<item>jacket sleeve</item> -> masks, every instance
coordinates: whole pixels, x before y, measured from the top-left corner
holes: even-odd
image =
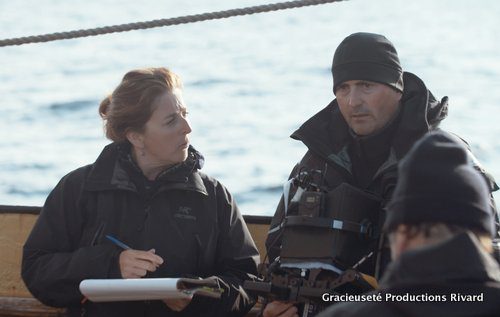
[[[494,181],[493,177],[488,174],[483,174],[487,180],[490,185],[490,191],[491,189],[490,198],[490,204],[494,225],[493,248],[493,255],[496,260],[500,265],[500,216],[493,196],[493,192],[499,189],[498,185]]]
[[[490,201],[493,215],[493,219],[495,223],[494,230],[495,228],[495,234],[493,238],[493,255],[496,260],[500,265],[500,216],[497,208],[492,193]]]
[[[486,171],[472,153],[469,147],[469,155],[474,167],[484,178],[490,191],[490,204],[492,216],[494,223],[493,249],[494,252],[493,255],[499,264],[500,262],[500,218],[493,195],[493,192],[497,191],[499,188],[494,179],[492,175]]]
[[[66,175],[58,184],[49,195],[33,228],[24,246],[21,272],[23,280],[32,294],[44,304],[59,307],[65,307],[79,304],[82,299],[82,295],[79,290],[79,283],[85,278],[107,278],[112,258],[116,259],[117,250],[113,245],[85,246],[79,246],[85,220],[79,207],[83,183],[83,170],[81,169]]]
[[[265,244],[266,245],[267,257],[270,263],[274,262],[275,259],[279,256],[283,230],[282,223],[285,217],[284,195],[282,195],[274,215],[271,221]]]
[[[216,188],[219,230],[220,230],[217,246],[216,255],[216,268],[215,277],[224,291],[220,300],[217,305],[210,299],[195,296],[192,303],[185,310],[186,315],[196,314],[201,309],[207,309],[212,311],[212,316],[226,316],[230,317],[243,316],[248,312],[255,303],[254,299],[249,296],[242,287],[245,280],[252,280],[256,279],[257,271],[257,265],[260,260],[258,251],[242,216],[232,196],[224,186],[218,183]]]
[[[266,245],[267,257],[270,264],[279,256],[281,244],[282,236],[283,229],[282,224],[285,218],[285,206],[284,195],[282,195],[274,215],[271,222],[265,244]],[[300,170],[302,166],[307,165],[307,161],[311,159],[311,156],[308,151],[302,159],[300,163],[297,163],[290,173],[288,180],[295,176]],[[289,201],[295,193],[294,190],[289,194]]]

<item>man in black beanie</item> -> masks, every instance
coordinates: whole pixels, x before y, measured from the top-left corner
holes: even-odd
[[[286,227],[286,216],[292,214],[293,201],[305,190],[296,180],[304,179],[303,175],[322,175],[314,181],[319,184],[318,191],[325,192],[326,202],[323,206],[342,206],[342,210],[354,215],[349,209],[362,199],[362,193],[375,196],[380,203],[375,211],[369,211],[376,214],[379,220],[366,222],[364,218],[336,219],[338,224],[345,224],[347,219],[353,226],[333,226],[334,236],[349,254],[332,257],[331,260],[340,271],[354,266],[361,272],[379,278],[390,260],[390,253],[387,241],[382,233],[381,226],[385,217],[384,208],[391,198],[397,179],[397,165],[416,141],[428,132],[436,130],[448,111],[448,98],[444,97],[439,102],[416,75],[403,71],[396,49],[386,37],[371,33],[354,33],[344,39],[335,51],[332,66],[334,100],[302,125],[291,137],[304,143],[308,150],[300,162],[295,166],[290,175],[290,190],[285,190],[272,221],[266,243],[270,263],[278,259],[282,262],[283,238]],[[293,316],[297,310],[292,303],[271,302],[264,310],[264,317],[281,316]],[[475,167],[480,170],[490,193],[499,189],[492,178],[474,160]],[[339,199],[329,201],[330,193],[338,188],[349,188],[351,194]],[[490,210],[497,224],[495,231],[497,236],[500,224],[491,193]],[[363,248],[348,248],[350,241],[363,241]],[[323,209],[320,213],[329,213],[333,211]]]
[[[500,309],[500,266],[491,255],[494,225],[490,204],[490,193],[483,176],[473,168],[466,148],[444,132],[437,132],[428,135],[416,143],[414,147],[399,164],[399,178],[392,200],[387,207],[387,216],[384,227],[388,233],[393,260],[386,271],[381,281],[376,300],[360,303],[347,303],[335,305],[320,314],[321,317],[376,316],[499,316]]]

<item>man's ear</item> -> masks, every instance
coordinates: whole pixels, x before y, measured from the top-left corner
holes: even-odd
[[[131,130],[126,133],[126,137],[129,142],[136,148],[138,149],[142,149],[144,146],[144,138],[142,134],[136,131],[133,131]]]

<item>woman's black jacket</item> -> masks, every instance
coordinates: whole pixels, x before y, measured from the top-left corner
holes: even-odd
[[[242,289],[242,280],[253,278],[259,258],[258,252],[244,221],[231,195],[225,187],[216,180],[198,171],[203,162],[203,157],[191,147],[186,161],[165,171],[153,182],[148,181],[130,159],[129,150],[125,144],[113,143],[106,146],[95,163],[78,169],[66,175],[49,195],[38,219],[24,247],[22,266],[22,277],[28,288],[37,299],[50,306],[68,307],[68,316],[242,316],[250,309],[253,302]],[[196,297],[182,313],[172,312],[162,301],[149,301],[81,304],[82,296],[79,290],[79,283],[85,279],[121,278],[118,262],[121,249],[106,239],[104,235],[112,235],[135,250],[153,250],[166,261],[154,272],[149,272],[146,278],[165,277],[203,277],[216,276],[224,291],[222,299],[218,301]]]

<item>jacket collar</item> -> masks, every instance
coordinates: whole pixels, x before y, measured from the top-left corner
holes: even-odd
[[[427,132],[437,127],[447,114],[447,97],[438,102],[422,81],[414,74],[405,72],[403,76],[405,85],[398,120],[391,146],[397,159],[403,157],[414,142]],[[345,158],[347,144],[351,141],[348,125],[341,115],[336,98],[331,103],[308,120],[296,131],[290,136],[294,139],[301,140],[312,152],[326,160],[332,160],[336,162],[344,162],[344,168],[349,169],[350,164]]]
[[[351,137],[352,153],[358,157],[362,157],[368,160],[375,159],[388,152],[391,146],[392,139],[395,131],[398,126],[400,117],[400,107],[399,105],[397,112],[388,124],[380,130],[372,134],[365,136],[356,135],[349,127],[349,133]]]
[[[443,97],[441,101],[437,101],[433,94],[427,88],[421,79],[412,73],[405,72],[403,78],[405,87],[402,99],[401,119],[393,141],[393,145],[398,159],[404,156],[409,150],[415,141],[422,137],[422,135],[437,128],[442,120],[446,119],[448,112],[448,97]]]
[[[132,180],[131,173],[142,173],[128,155],[130,151],[130,144],[123,142],[114,142],[105,147],[93,165],[87,179],[84,190],[93,191],[113,190],[118,189],[133,191],[138,191]],[[172,167],[168,168],[159,175],[156,180],[159,184],[159,190],[177,189],[197,191],[205,195],[208,195],[205,185],[198,170],[202,168],[204,161],[203,156],[190,145],[188,152],[188,158],[183,162]]]
[[[500,267],[493,257],[488,254],[480,245],[480,243],[472,233],[463,233],[438,244],[409,251],[402,254],[400,258],[391,263],[388,268],[380,283],[381,289],[407,285],[445,283],[465,281],[470,282],[475,281],[479,282],[492,281],[500,282]]]

